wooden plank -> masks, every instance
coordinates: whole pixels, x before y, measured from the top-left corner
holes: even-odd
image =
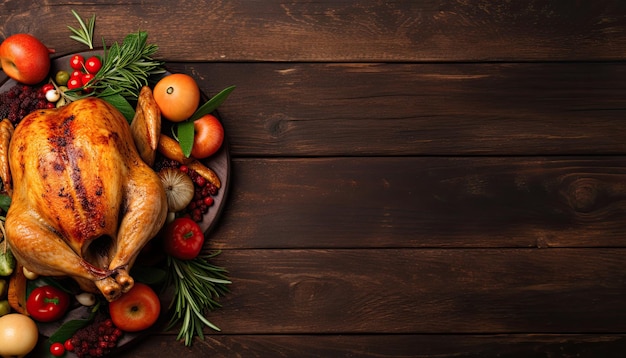
[[[85,17],[97,14],[96,44],[100,45],[102,36],[109,42],[120,41],[128,33],[140,29],[148,32],[151,40],[160,45],[162,57],[169,60],[214,61],[504,61],[527,60],[622,60],[626,54],[621,49],[626,48],[626,7],[622,1],[599,0],[586,2],[556,1],[500,1],[482,0],[469,2],[452,0],[406,1],[361,1],[339,0],[331,2],[313,1],[258,1],[238,0],[202,2],[163,2],[87,1],[23,6],[23,1],[4,1],[0,10],[0,32],[4,37],[19,32],[30,32],[61,53],[69,53],[84,49],[79,44],[69,40],[69,33],[65,25],[77,24],[69,11],[74,8]]]
[[[605,358],[621,358],[626,349],[626,337],[620,334],[576,335],[527,335],[211,335],[203,342],[197,341],[191,348],[184,348],[170,336],[158,336],[159,344],[154,344],[155,339],[143,343],[118,357],[149,358],[156,356],[193,356],[230,357],[239,356],[244,352],[246,357],[384,357],[395,358],[410,357],[435,358],[455,356],[472,357],[546,358],[550,357]]]
[[[626,154],[626,142],[620,128],[626,113],[626,63],[456,64],[302,64],[249,63],[231,64],[172,63],[172,71],[195,74],[203,90],[211,94],[233,84],[238,87],[220,108],[234,156],[437,155],[535,155]]]
[[[234,159],[231,188],[223,216],[210,238],[214,248],[306,248],[429,247],[626,247],[626,222],[623,218],[626,211],[626,157],[591,157],[404,157],[400,158]]]
[[[415,334],[590,333],[624,332],[626,328],[626,303],[624,297],[626,250],[622,249],[368,249],[346,250],[225,250],[213,263],[228,268],[233,283],[230,292],[219,301],[224,306],[207,317],[226,334]]]

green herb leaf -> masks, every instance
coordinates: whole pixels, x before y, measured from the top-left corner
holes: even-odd
[[[73,336],[75,332],[84,327],[92,320],[89,319],[82,320],[70,320],[65,323],[56,331],[48,339],[51,343],[56,342],[64,342]]]
[[[131,275],[136,281],[144,283],[148,285],[157,285],[163,283],[166,279],[166,271],[160,268],[154,267],[150,267],[138,265],[134,265],[132,269]]]
[[[130,125],[135,115],[135,110],[130,104],[122,95],[118,94],[110,94],[101,98],[109,103],[118,109],[124,116],[127,120]]]
[[[128,34],[124,39],[121,45],[116,42],[107,49],[105,47],[102,67],[94,77],[92,88],[98,93],[107,94],[119,94],[128,99],[136,99],[142,86],[148,85],[148,78],[153,75],[163,74],[165,70],[161,61],[153,60],[152,57],[158,49],[158,46],[151,44],[147,44],[147,33],[143,31],[139,31],[135,33]]]
[[[216,110],[227,98],[230,94],[237,86],[231,86],[226,88],[213,97],[203,105],[199,108],[196,111],[190,118],[189,121],[194,121],[198,119],[207,114],[209,114]]]
[[[227,278],[225,269],[211,264],[207,261],[219,253],[219,251],[210,255],[197,257],[191,260],[178,260],[168,255],[167,261],[168,269],[168,286],[173,285],[174,295],[170,308],[174,307],[173,312],[166,331],[180,323],[180,329],[176,339],[183,339],[186,346],[190,346],[196,336],[203,340],[203,327],[208,327],[216,331],[221,330],[207,319],[206,315],[209,311],[221,307],[215,299],[229,291],[226,286],[232,282]]]
[[[60,327],[48,338],[48,342],[51,344],[55,342],[64,342],[68,339],[72,337],[78,330],[86,326],[93,321],[96,315],[99,312],[101,305],[100,301],[90,308],[90,312],[89,316],[85,319],[77,319],[71,320],[66,322]]]
[[[195,134],[193,121],[189,121],[182,122],[177,125],[177,138],[180,144],[182,150],[185,157],[190,157]]]
[[[11,203],[11,197],[5,194],[1,194],[0,197],[0,209],[5,210],[3,211],[7,212]]]
[[[87,45],[91,49],[93,49],[93,37],[95,25],[95,14],[88,20],[87,25],[85,22],[79,15],[76,11],[72,9],[71,12],[78,21],[80,26],[79,30],[70,26],[67,26],[73,34],[70,38],[80,43]]]

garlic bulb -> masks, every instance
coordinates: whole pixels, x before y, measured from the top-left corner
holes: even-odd
[[[192,200],[194,196],[195,188],[191,178],[186,174],[175,168],[164,168],[158,172],[166,193],[169,212],[177,212],[183,210]]]

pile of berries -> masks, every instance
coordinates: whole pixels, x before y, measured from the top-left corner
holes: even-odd
[[[213,184],[208,181],[194,170],[180,164],[179,162],[158,156],[153,169],[157,172],[165,168],[177,168],[188,175],[191,178],[194,185],[194,197],[191,202],[182,213],[184,215],[188,215],[193,220],[197,222],[201,222],[204,214],[206,214],[215,201],[213,197],[217,195],[219,189]]]
[[[79,358],[86,357],[100,357],[110,353],[112,349],[116,347],[119,340],[122,336],[123,332],[113,324],[112,320],[101,313],[93,322],[79,330],[74,334],[70,340],[74,352]]]
[[[8,118],[13,124],[17,124],[24,117],[31,112],[38,109],[53,108],[54,104],[47,101],[45,95],[39,87],[27,86],[28,85],[16,84],[7,91],[0,94],[0,119]]]
[[[216,186],[209,182],[195,171],[182,164],[178,169],[190,176],[195,187],[194,197],[186,209],[192,220],[198,222],[202,221],[203,215],[207,213],[210,206],[212,206],[214,202],[213,196],[217,195],[218,189]]]

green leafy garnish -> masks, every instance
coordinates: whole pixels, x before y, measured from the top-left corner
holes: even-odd
[[[148,34],[144,31],[137,31],[139,32],[129,34],[125,37],[121,45],[117,41],[107,49],[105,45],[102,67],[95,76],[91,86],[100,98],[118,94],[127,99],[136,99],[142,86],[148,86],[148,77],[164,73],[163,63],[152,58],[158,49],[157,45],[147,43]]]
[[[186,346],[190,346],[195,335],[204,340],[203,329],[204,325],[216,331],[221,330],[205,317],[208,312],[222,306],[215,299],[228,292],[227,285],[232,282],[227,278],[225,269],[208,263],[209,259],[216,256],[219,252],[206,256],[200,256],[190,260],[181,260],[168,256],[167,260],[168,270],[168,286],[173,285],[174,295],[170,308],[174,308],[167,330],[179,323],[181,324],[177,340],[183,339]]]
[[[124,116],[127,120],[130,125],[135,115],[135,110],[125,98],[119,94],[113,94],[108,96],[101,96],[102,99],[108,102],[119,110]]]
[[[208,101],[199,108],[196,111],[190,118],[189,121],[194,121],[198,119],[207,114],[211,113],[215,110],[227,99],[230,94],[237,86],[231,86],[224,89],[214,96]]]
[[[134,265],[131,272],[132,277],[138,282],[141,282],[148,285],[159,285],[164,283],[167,275],[165,270],[158,267],[138,265]]]
[[[88,325],[94,318],[100,308],[101,304],[99,300],[91,309],[89,317],[85,319],[76,319],[65,322],[62,326],[49,337],[48,340],[50,343],[59,342],[64,342],[68,339],[72,337],[78,330]]]
[[[187,121],[181,122],[177,125],[177,132],[175,136],[179,142],[182,150],[185,157],[190,157],[191,152],[195,135],[193,121],[198,119],[207,114],[209,114],[216,110],[228,97],[232,91],[237,87],[231,86],[224,89],[214,96],[208,101],[197,109],[196,111]]]
[[[91,49],[93,49],[93,37],[95,25],[95,14],[86,22],[80,17],[76,11],[72,9],[71,11],[79,23],[80,27],[79,29],[74,28],[68,25],[69,30],[74,34],[69,37],[72,39],[86,45]]]
[[[7,212],[11,203],[11,197],[8,195],[4,194],[0,194],[0,209],[4,211],[5,212]]]
[[[103,38],[103,48],[102,67],[94,77],[87,85],[77,89],[62,91],[63,100],[67,103],[91,96],[102,98],[120,110],[127,120],[131,122],[135,113],[134,109],[129,102],[137,99],[141,87],[148,85],[149,76],[164,74],[163,62],[151,58],[159,50],[157,45],[147,43],[147,34],[144,30],[126,35],[121,45],[117,41],[108,48]],[[72,33],[71,38],[93,49],[93,36],[95,24],[95,14],[88,20],[82,19],[75,10],[71,11],[81,25],[78,29],[68,26]]]
[[[176,137],[178,140],[182,150],[184,156],[186,157],[190,156],[193,145],[195,133],[194,128],[194,121],[186,121],[178,124],[177,129]]]

